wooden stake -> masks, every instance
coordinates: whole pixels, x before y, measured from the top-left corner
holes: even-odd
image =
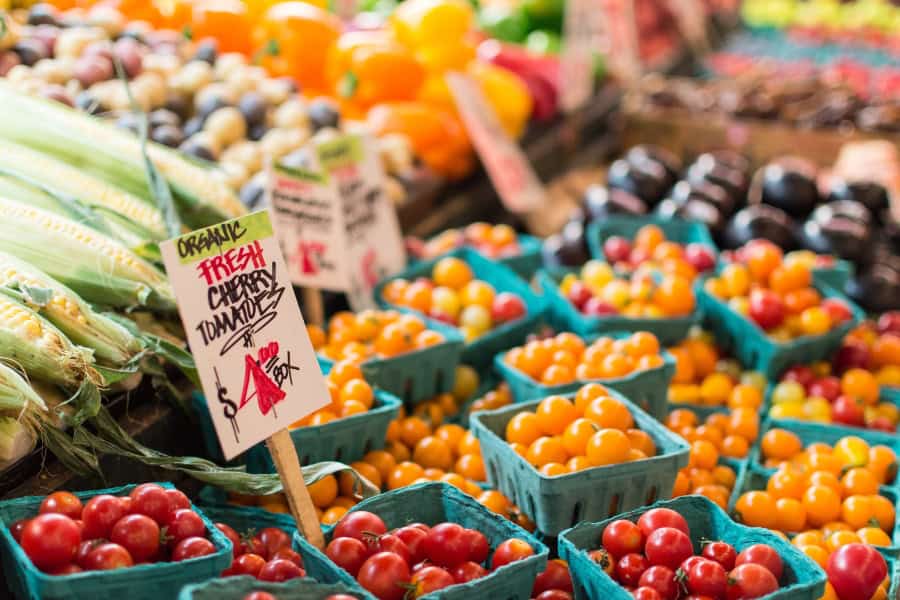
[[[302,292],[304,311],[304,318],[308,322],[324,328],[325,324],[323,299],[321,290],[314,288],[303,287]]]
[[[325,544],[319,521],[310,495],[304,481],[300,464],[293,442],[287,429],[282,429],[267,439],[266,443],[283,485],[288,504],[299,530],[309,542],[320,550],[324,550]]]

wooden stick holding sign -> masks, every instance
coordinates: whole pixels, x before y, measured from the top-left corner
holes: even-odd
[[[265,440],[270,450],[298,528],[310,542],[322,549],[324,540],[287,426],[330,403],[330,396],[306,331],[268,211],[260,211],[163,242],[160,246],[167,272],[178,301],[179,311],[198,370],[212,420],[226,461]]]
[[[303,305],[309,322],[320,327],[325,327],[325,316],[323,296],[321,290],[317,288],[303,287],[302,291]]]

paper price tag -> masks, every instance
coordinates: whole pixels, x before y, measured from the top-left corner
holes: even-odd
[[[377,307],[372,292],[378,281],[403,269],[406,263],[405,249],[396,213],[384,189],[384,173],[372,140],[366,136],[346,135],[317,144],[315,151],[324,171],[334,183],[338,193],[344,232],[344,243],[340,250],[346,254],[348,263],[346,291],[351,308],[358,310]]]
[[[491,180],[494,187],[506,209],[514,213],[527,213],[533,211],[545,202],[545,191],[522,150],[504,131],[493,109],[485,99],[477,83],[463,73],[449,72],[445,77],[455,102],[476,150]]]
[[[228,460],[330,402],[330,396],[306,331],[304,321],[292,291],[287,268],[281,254],[268,211],[261,211],[162,242],[160,246],[168,275],[177,297],[180,313],[224,457]]]
[[[572,112],[582,107],[592,95],[594,86],[593,61],[593,52],[596,46],[600,25],[598,21],[599,13],[590,0],[568,0],[566,4],[562,49],[560,59],[561,96],[560,102],[564,112]]]
[[[348,288],[349,264],[345,250],[345,239],[342,209],[335,189],[327,175],[304,169],[287,168],[280,165],[269,166],[267,179],[269,204],[272,208],[276,228],[291,280],[295,285],[342,292]]]

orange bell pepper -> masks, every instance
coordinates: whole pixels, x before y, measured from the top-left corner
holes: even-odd
[[[375,134],[398,133],[405,135],[410,141],[416,155],[435,172],[451,179],[458,179],[470,173],[474,164],[472,148],[461,122],[451,113],[420,102],[394,102],[376,105],[369,111],[367,122]]]
[[[373,32],[355,32],[342,36],[330,51],[327,68],[334,95],[365,108],[381,102],[408,100],[414,99],[425,78],[425,71],[409,50],[381,34]]]
[[[341,35],[342,23],[337,17],[311,4],[295,1],[275,4],[268,9],[261,21],[256,40],[262,66],[273,76],[289,76],[295,79],[305,93],[328,93],[328,84],[325,69],[329,49]]]
[[[166,29],[183,30],[190,25],[193,17],[193,2],[190,0],[154,0],[159,11],[161,22],[157,24],[158,27]]]
[[[245,4],[239,0],[199,0],[193,4],[192,16],[190,28],[194,40],[199,40],[209,37],[215,38],[218,42],[220,52],[239,52],[246,55],[250,55],[253,49],[251,34],[251,23]]]

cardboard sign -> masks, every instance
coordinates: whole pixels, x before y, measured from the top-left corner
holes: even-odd
[[[563,110],[568,113],[580,109],[590,98],[594,89],[593,53],[597,45],[597,37],[599,33],[599,13],[590,0],[567,0],[565,8],[565,16],[562,46],[560,57],[560,103]]]
[[[329,403],[331,399],[305,328],[304,321],[293,293],[268,212],[260,211],[163,242],[160,246],[168,275],[177,297],[179,310],[206,396],[210,412],[226,461]]]
[[[346,251],[343,215],[337,192],[327,175],[304,169],[289,168],[279,165],[270,165],[267,173],[268,199],[275,221],[275,226],[287,264],[290,279],[295,285],[335,291],[343,291],[349,288],[349,263]]]
[[[319,143],[315,149],[318,161],[336,188],[340,204],[344,235],[344,242],[340,249],[346,256],[348,262],[346,291],[351,308],[356,311],[376,307],[373,290],[378,281],[403,269],[406,264],[405,248],[395,210],[385,192],[382,166],[372,140],[364,135],[344,135],[337,138]]]
[[[608,64],[611,71],[625,83],[633,82],[641,76],[642,67],[640,58],[639,43],[636,21],[634,0],[602,0],[605,29],[608,40],[609,51],[607,53]]]
[[[505,132],[491,105],[486,101],[478,84],[466,75],[458,72],[448,72],[445,77],[467,131],[499,197],[508,211],[521,214],[532,212],[544,203],[546,195],[544,188],[521,149]]]

